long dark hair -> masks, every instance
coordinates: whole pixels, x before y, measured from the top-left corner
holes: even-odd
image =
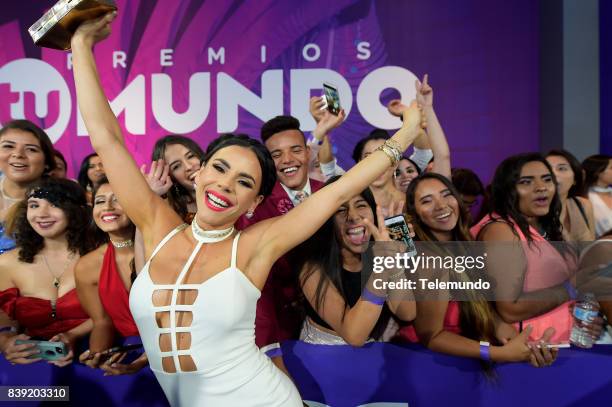
[[[110,239],[109,235],[101,230],[94,221],[96,236],[97,241],[101,244],[106,243],[110,243]],[[95,205],[95,198],[97,193],[101,186],[107,184],[111,185],[108,179],[105,175],[97,184],[92,191],[92,209]],[[130,271],[130,279],[133,284],[137,276],[135,265],[135,260],[133,256],[129,263]],[[131,239],[135,239],[135,233],[136,229],[134,224],[131,222],[132,228],[132,232]]]
[[[56,166],[54,155],[55,150],[49,137],[44,130],[29,120],[19,119],[17,120],[13,120],[6,123],[0,129],[0,138],[10,130],[19,130],[29,132],[39,141],[44,157],[45,165],[43,175],[47,174],[57,167]]]
[[[551,167],[542,155],[538,153],[523,153],[506,158],[497,168],[491,184],[491,189],[489,215],[495,213],[512,226],[516,224],[529,242],[533,241],[533,237],[530,231],[529,224],[526,218],[519,210],[519,198],[517,190],[517,186],[523,166],[530,162],[541,162],[550,173],[554,183],[556,186],[556,179]],[[539,224],[551,241],[563,241],[560,222],[561,200],[556,192],[553,197],[547,214],[539,218]],[[513,232],[518,236],[513,227]]]
[[[92,153],[83,158],[81,163],[78,175],[77,180],[80,186],[85,190],[89,188],[93,188],[93,182],[89,178],[87,173],[88,173],[91,158],[99,155],[96,153]]]
[[[452,240],[457,241],[473,241],[472,237],[469,231],[469,211],[463,203],[459,194],[449,179],[437,173],[427,172],[412,180],[408,187],[406,194],[407,215],[411,221],[416,233],[416,240],[427,241],[437,241],[429,226],[419,217],[416,208],[416,191],[420,183],[431,178],[440,181],[451,193],[458,203],[459,211],[457,223],[452,232]],[[477,340],[485,340],[494,344],[499,344],[495,334],[495,316],[494,311],[485,297],[476,290],[468,293],[471,300],[460,302],[460,326],[462,335]],[[466,281],[472,281],[468,273],[450,273],[456,278]]]
[[[178,135],[168,135],[157,140],[154,146],[152,157],[153,162],[160,159],[165,159],[165,152],[168,146],[173,145],[182,145],[198,157],[202,164],[205,155],[201,147],[193,140],[187,137]],[[175,180],[171,174],[173,185],[168,192],[167,197],[169,203],[175,211],[184,219],[188,216],[187,206],[194,202],[189,190]]]
[[[597,181],[599,176],[608,166],[612,156],[602,154],[598,154],[587,157],[582,163],[582,166],[585,172],[585,182],[583,194],[587,196],[589,188],[593,186]]]
[[[87,204],[84,190],[76,182],[66,179],[44,178],[31,185],[26,192],[26,198],[13,207],[7,223],[7,235],[14,235],[16,246],[19,252],[19,260],[26,263],[32,263],[35,256],[44,248],[44,238],[33,229],[27,218],[27,206],[29,197],[45,199],[61,209],[67,217],[66,237],[69,251],[83,255],[95,248],[97,244],[93,227],[91,209]]]
[[[553,149],[546,154],[546,157],[553,156],[563,157],[569,164],[574,174],[574,185],[571,186],[568,192],[568,198],[570,198],[582,195],[584,190],[584,176],[582,166],[575,156],[569,152],[565,150],[561,149]]]
[[[434,179],[439,181],[445,185],[456,199],[458,204],[459,212],[457,227],[454,228],[452,232],[453,235],[452,240],[457,241],[465,241],[472,240],[469,230],[469,211],[463,202],[457,190],[448,178],[437,173],[430,172],[426,172],[413,179],[408,186],[406,193],[406,205],[409,218],[413,225],[418,240],[425,241],[433,241],[437,240],[434,236],[430,229],[417,214],[416,209],[416,201],[415,196],[417,187],[423,180]]]
[[[317,269],[322,273],[315,291],[315,310],[322,309],[327,289],[333,284],[347,305],[349,301],[342,280],[343,261],[341,247],[341,240],[335,222],[335,215],[332,215],[311,237],[295,249],[292,253],[294,267],[298,276],[302,270],[306,271],[299,279],[305,282]],[[381,315],[370,336],[376,340],[381,336],[391,314],[386,308]],[[378,225],[376,214],[376,203],[373,195],[368,187],[359,194],[366,202],[372,211],[375,225]],[[334,176],[327,181],[326,186],[338,180],[341,176]]]

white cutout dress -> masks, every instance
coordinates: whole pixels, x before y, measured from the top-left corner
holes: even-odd
[[[298,392],[292,381],[271,362],[272,361],[255,346],[254,326],[256,307],[260,292],[236,265],[237,249],[240,232],[233,239],[230,267],[215,275],[201,284],[181,284],[202,245],[201,241],[197,244],[174,284],[154,284],[149,274],[150,262],[163,246],[186,225],[182,225],[171,231],[157,246],[135,281],[130,293],[130,308],[140,333],[150,366],[172,406],[303,406]],[[170,306],[153,306],[152,295],[155,290],[173,290]],[[197,290],[198,294],[193,305],[176,305],[179,290]],[[193,319],[190,327],[176,327],[176,311],[191,311]],[[191,336],[191,347],[185,350],[177,350],[176,332],[189,332]],[[179,355],[190,356],[195,364],[196,371],[182,371],[179,361]],[[170,327],[159,328],[154,313],[170,311]],[[168,352],[161,352],[159,345],[160,334],[170,334],[172,349]],[[162,357],[173,357],[176,373],[164,372],[162,365]]]

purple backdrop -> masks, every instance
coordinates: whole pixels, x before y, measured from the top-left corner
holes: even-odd
[[[129,109],[118,116],[123,127],[128,116],[133,120],[132,132],[126,132],[127,143],[138,162],[147,161],[156,138],[169,133],[153,113],[153,74],[166,73],[172,80],[171,103],[157,93],[157,99],[170,103],[177,113],[183,113],[191,105],[211,103],[202,124],[194,117],[189,135],[205,146],[219,132],[218,114],[237,120],[237,131],[257,136],[263,119],[241,107],[235,115],[225,102],[217,106],[218,73],[223,72],[262,99],[262,76],[282,69],[282,83],[270,79],[267,97],[283,108],[262,110],[258,116],[295,112],[296,107],[291,105],[291,92],[299,93],[290,85],[296,69],[306,76],[318,75],[313,69],[328,69],[339,73],[352,90],[352,109],[347,121],[332,137],[342,165],[352,166],[350,155],[356,140],[368,133],[377,122],[391,123],[378,109],[380,104],[399,94],[405,99],[409,98],[413,83],[404,83],[410,72],[418,76],[428,72],[435,91],[435,106],[447,133],[453,153],[453,166],[471,166],[487,181],[498,162],[509,154],[538,149],[538,1],[471,0],[458,2],[453,0],[401,1],[388,0],[286,1],[191,1],[117,0],[120,11],[112,37],[97,47],[96,53],[104,86],[111,101],[122,94]],[[3,1],[3,12],[0,16],[0,121],[23,116],[38,122],[50,131],[59,149],[65,153],[73,174],[81,159],[92,150],[88,138],[77,135],[76,101],[66,52],[34,47],[26,29],[55,2],[35,0]],[[210,97],[195,91],[190,104],[189,81],[195,73],[209,72]],[[359,91],[365,93],[364,78],[377,70],[384,74],[369,83],[376,95],[359,104]],[[160,66],[161,49],[171,49],[174,66]],[[124,51],[125,67],[113,67],[113,51]],[[215,52],[225,48],[224,65],[214,58],[210,61],[209,47]],[[50,65],[40,67],[22,58],[40,59]],[[305,47],[309,48],[306,53],[310,60],[320,51],[318,59],[309,62],[303,55]],[[392,66],[406,68],[397,75]],[[129,92],[123,90],[130,84],[135,86]],[[265,46],[265,59],[262,63],[262,46]],[[246,98],[235,92],[234,97]]]

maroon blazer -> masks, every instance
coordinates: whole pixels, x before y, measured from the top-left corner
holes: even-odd
[[[290,339],[297,339],[301,322],[301,315],[297,306],[300,289],[297,285],[297,277],[288,260],[288,256],[284,255],[273,265],[257,305],[255,328],[256,343],[259,348]],[[240,230],[260,221],[285,214],[294,207],[293,203],[279,181],[277,181],[272,192],[257,208],[253,217],[249,219],[242,215],[235,226]],[[309,179],[312,194],[324,186],[323,182]],[[267,353],[272,357],[279,355],[275,353]]]

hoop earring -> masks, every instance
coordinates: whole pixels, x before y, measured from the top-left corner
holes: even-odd
[[[252,211],[247,211],[245,215],[245,216],[247,219],[251,219],[254,215],[254,212]]]

